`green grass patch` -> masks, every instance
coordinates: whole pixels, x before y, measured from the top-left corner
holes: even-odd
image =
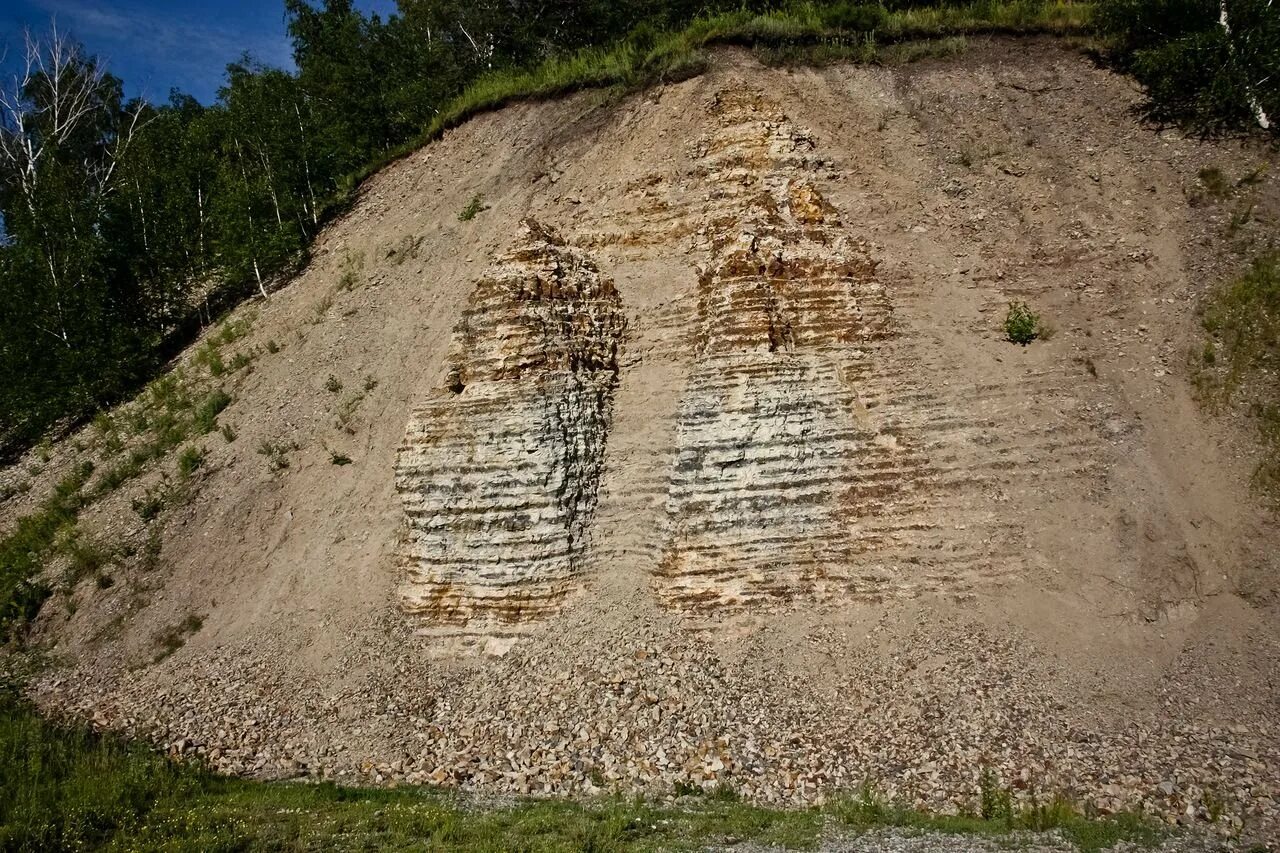
[[[1210,337],[1199,356],[1201,364],[1195,376],[1203,397],[1214,407],[1242,403],[1257,424],[1264,444],[1264,456],[1255,473],[1255,482],[1262,491],[1280,501],[1280,380],[1280,277],[1280,252],[1272,251],[1258,258],[1243,275],[1218,289],[1210,296],[1204,312],[1203,325]]]
[[[9,692],[0,699],[0,849],[22,851],[95,848],[138,828],[158,802],[188,796],[215,784],[197,769],[169,764],[141,747],[114,739],[98,737],[78,728],[59,728],[44,721]]]
[[[69,535],[86,500],[84,488],[93,472],[92,464],[85,462],[61,480],[37,511],[21,519],[11,533],[0,540],[0,642],[13,642],[37,613],[52,591],[41,577],[45,557],[55,546],[60,535]]]
[[[976,811],[972,814],[941,815],[895,805],[880,798],[871,786],[866,786],[854,796],[837,801],[827,808],[841,825],[857,833],[891,827],[918,832],[954,835],[970,835],[999,838],[1022,834],[1055,831],[1082,851],[1102,851],[1126,842],[1146,849],[1159,845],[1169,834],[1149,819],[1133,814],[1122,814],[1099,819],[1086,817],[1069,802],[1059,797],[1039,798],[1033,790],[1027,802],[1015,805],[1012,790],[1000,786],[992,771],[985,769],[980,777]]]

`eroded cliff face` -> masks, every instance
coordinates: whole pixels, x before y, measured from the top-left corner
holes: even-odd
[[[692,343],[695,364],[680,402],[667,504],[667,541],[653,584],[662,601],[679,609],[743,607],[762,601],[832,595],[847,581],[851,541],[844,524],[851,484],[879,449],[873,432],[857,422],[858,364],[872,358],[876,341],[889,334],[890,312],[866,246],[843,236],[836,211],[824,200],[808,173],[815,145],[810,134],[788,122],[776,105],[750,89],[719,92],[708,109],[717,127],[703,144],[697,170],[712,188],[716,203],[732,202],[714,215],[707,237],[710,266],[699,282]]]
[[[404,610],[426,622],[497,634],[550,613],[579,585],[600,476],[625,322],[615,287],[584,254],[566,246],[558,234],[527,220],[517,247],[479,281],[455,330],[443,385],[413,413],[395,475],[408,520],[408,576],[401,593]]]
[[[1016,405],[1018,386],[950,390],[915,350],[894,347],[899,331],[873,249],[819,190],[825,162],[812,133],[794,123],[758,89],[732,85],[717,91],[705,107],[708,131],[693,144],[688,180],[705,191],[691,196],[659,173],[628,186],[640,209],[622,224],[597,220],[575,233],[579,248],[530,221],[512,253],[481,279],[457,328],[446,380],[411,420],[396,479],[409,517],[408,574],[402,605],[425,628],[489,635],[510,633],[555,613],[571,594],[609,570],[617,554],[592,552],[597,491],[610,460],[611,398],[620,379],[625,302],[592,256],[614,246],[636,258],[675,250],[702,258],[688,283],[655,282],[678,295],[666,310],[636,319],[664,352],[679,398],[647,465],[661,479],[661,509],[650,517],[616,511],[600,525],[639,527],[651,595],[674,612],[711,614],[744,611],[801,600],[874,600],[929,591],[961,596],[1021,570],[1017,521],[998,510],[1017,486],[1009,472],[1034,461],[1049,440],[1069,458],[1061,477],[1086,466],[1084,437],[1072,431],[1050,437],[1008,430],[1004,437],[983,436],[984,411]]]

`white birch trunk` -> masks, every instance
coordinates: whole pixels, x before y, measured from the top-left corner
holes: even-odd
[[[1255,119],[1262,129],[1267,130],[1271,129],[1271,123],[1261,104],[1257,99],[1250,88],[1246,88],[1246,95]],[[1228,49],[1234,58],[1234,47],[1231,42],[1231,31],[1228,17],[1227,0],[1220,0],[1220,17],[1219,22],[1228,40]]]

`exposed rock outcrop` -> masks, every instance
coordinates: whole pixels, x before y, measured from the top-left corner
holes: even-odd
[[[718,93],[709,109],[720,127],[702,144],[701,169],[715,199],[731,197],[741,218],[716,215],[709,241],[714,267],[700,282],[695,337],[696,363],[679,410],[677,453],[668,493],[669,540],[654,581],[659,597],[679,608],[740,606],[763,600],[828,595],[847,586],[852,542],[843,516],[857,508],[849,496],[862,468],[887,452],[874,433],[856,420],[858,366],[889,330],[890,309],[866,247],[841,236],[834,210],[804,173],[812,136],[788,122],[780,109],[757,92],[732,88]]]
[[[566,246],[556,233],[528,220],[521,245],[478,282],[465,312],[456,328],[444,384],[414,412],[399,459],[396,479],[408,519],[408,577],[401,592],[403,609],[427,623],[498,635],[553,611],[578,586],[601,469],[624,322],[616,289],[584,254]]]

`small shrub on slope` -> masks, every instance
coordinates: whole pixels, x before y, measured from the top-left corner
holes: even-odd
[[[1009,341],[1024,346],[1028,345],[1040,336],[1040,317],[1031,311],[1025,302],[1014,301],[1009,303],[1008,311],[1004,324],[1005,335]]]
[[[488,209],[484,203],[482,195],[476,194],[468,203],[458,215],[458,220],[462,222],[467,222],[472,220],[480,213]]]

